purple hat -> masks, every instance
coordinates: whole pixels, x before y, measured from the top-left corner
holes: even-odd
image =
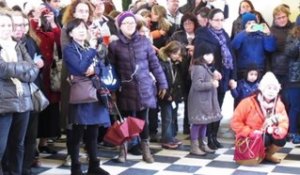
[[[245,26],[248,21],[252,21],[252,20],[256,21],[257,19],[255,14],[247,12],[248,13],[244,13],[242,16],[242,24],[244,29],[245,27]]]
[[[122,13],[118,15],[117,22],[119,27],[120,27],[123,20],[127,17],[133,17],[136,21],[136,19],[133,13],[129,11],[126,11],[122,12]]]

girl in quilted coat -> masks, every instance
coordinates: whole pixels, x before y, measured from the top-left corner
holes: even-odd
[[[144,120],[146,122],[143,130],[140,135],[142,142],[141,142],[143,158],[147,163],[152,163],[154,160],[150,152],[149,143],[148,114],[148,109],[156,107],[157,100],[156,97],[156,85],[158,90],[158,97],[163,98],[168,87],[167,81],[158,59],[155,54],[155,52],[149,39],[144,36],[142,36],[137,32],[136,25],[136,19],[131,12],[122,12],[117,19],[117,24],[119,28],[119,39],[110,43],[109,50],[111,61],[115,66],[122,85],[117,93],[116,92],[118,105],[123,114],[129,114]],[[152,79],[154,75],[156,82]]]
[[[255,95],[248,97],[241,101],[237,107],[234,112],[233,118],[231,122],[231,128],[235,133],[237,138],[241,136],[245,137],[265,134],[265,139],[266,155],[265,159],[269,161],[275,163],[280,163],[281,159],[273,155],[280,150],[284,146],[286,142],[286,136],[288,131],[289,123],[288,117],[284,105],[278,96],[281,87],[278,81],[275,76],[272,72],[267,72],[262,78],[260,82],[258,87],[259,91]]]
[[[192,83],[188,97],[188,112],[189,122],[191,126],[190,134],[191,142],[191,148],[190,153],[197,155],[205,155],[207,151],[209,154],[215,151],[211,149],[204,143],[204,140],[206,133],[207,124],[221,120],[222,117],[220,107],[218,102],[218,98],[217,89],[219,85],[219,81],[215,79],[210,67],[214,59],[213,50],[207,45],[202,45],[201,50],[198,52],[199,56],[195,57],[191,69],[191,77]]]

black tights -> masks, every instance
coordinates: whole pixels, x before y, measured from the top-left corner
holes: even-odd
[[[86,147],[90,162],[97,161],[97,146],[98,130],[99,126],[97,125],[77,125],[73,124],[72,131],[70,134],[71,135],[69,144],[70,142],[69,148],[70,148],[69,152],[71,156],[72,164],[79,164],[80,143],[82,139],[84,133],[85,134],[85,138],[84,142]]]

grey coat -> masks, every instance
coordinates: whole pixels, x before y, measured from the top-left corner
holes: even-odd
[[[210,70],[206,65],[193,65],[191,71],[191,75],[192,83],[189,94],[188,99],[188,104],[189,124],[206,124],[220,120],[222,118],[217,95],[217,88],[214,87],[212,82],[213,78],[213,74]]]
[[[31,58],[27,52],[25,46],[19,43],[16,46],[16,50],[18,58],[18,62],[5,62],[0,55],[0,113],[2,114],[4,113],[23,112],[29,111],[33,109],[33,103],[32,105],[31,95],[29,87],[29,82],[33,82],[37,78],[39,70],[37,66],[33,62]],[[22,82],[23,90],[24,92],[22,96],[18,97],[16,91],[16,85],[12,82],[11,78],[18,78]]]

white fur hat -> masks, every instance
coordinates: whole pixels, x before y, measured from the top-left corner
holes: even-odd
[[[272,72],[266,72],[263,76],[259,84],[258,88],[261,92],[262,91],[269,85],[275,85],[279,87],[280,90],[281,88],[281,86],[279,82],[275,76]]]

